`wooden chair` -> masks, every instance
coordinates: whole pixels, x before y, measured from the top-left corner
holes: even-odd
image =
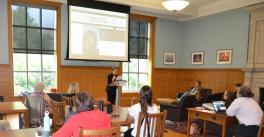
[[[157,114],[148,114],[148,120],[150,135],[150,137],[162,137],[164,136],[165,128],[165,124],[167,113],[166,109],[165,111]],[[143,128],[143,135],[144,137],[147,136],[148,132],[147,121],[146,123],[146,118],[143,114],[142,111],[139,115],[137,131],[137,133],[136,137],[140,137],[140,131],[142,126]],[[142,122],[143,117],[145,122]]]
[[[63,103],[64,100],[66,103],[66,105],[73,106],[74,106],[74,104],[73,97],[67,97],[62,95],[61,98]]]
[[[259,126],[258,135],[257,137],[263,137],[263,133],[264,119],[264,113],[261,121],[261,122]]]
[[[84,137],[82,136],[89,137],[96,137],[100,136],[104,137],[108,136],[106,137],[120,137],[120,127],[118,126],[114,127],[113,127],[109,129],[99,130],[88,130],[81,128],[79,128],[79,132],[78,137]]]
[[[65,110],[66,102],[59,102],[53,101],[51,102],[53,114],[52,121],[52,123],[53,131],[57,131],[64,123],[65,117]]]

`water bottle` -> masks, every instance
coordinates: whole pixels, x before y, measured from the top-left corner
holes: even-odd
[[[99,102],[99,109],[102,111],[104,111],[104,102],[105,101],[101,100]]]
[[[49,112],[47,111],[45,111],[44,122],[44,126],[43,131],[50,131],[50,121]]]

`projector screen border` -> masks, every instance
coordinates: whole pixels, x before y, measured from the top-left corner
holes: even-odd
[[[73,59],[69,57],[69,33],[70,29],[69,18],[69,12],[70,6],[76,6],[90,8],[102,10],[112,11],[114,12],[127,13],[128,15],[128,19],[130,20],[130,13],[131,7],[126,5],[117,4],[105,2],[92,0],[86,0],[88,1],[80,0],[67,0],[68,16],[68,38],[67,45],[66,58],[64,58],[64,60],[87,61],[106,62],[104,61],[111,62],[131,62],[130,59],[130,52],[129,43],[130,39],[129,35],[130,33],[130,29],[128,29],[128,56],[126,61],[124,60],[105,60],[87,59]],[[128,28],[130,28],[130,22],[129,20],[128,23]]]
[[[85,59],[75,59],[67,58],[67,57],[63,59],[66,60],[72,61],[70,60],[77,61],[86,61],[84,62],[88,61],[101,62],[107,62],[105,61],[110,62],[131,62],[129,57],[128,60],[128,61],[114,60],[99,60]]]

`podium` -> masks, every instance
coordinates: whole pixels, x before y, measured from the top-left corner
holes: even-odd
[[[120,105],[120,96],[122,92],[122,86],[124,86],[125,85],[127,81],[125,80],[117,80],[108,85],[109,86],[117,86],[116,93],[116,98],[115,105],[121,106]]]

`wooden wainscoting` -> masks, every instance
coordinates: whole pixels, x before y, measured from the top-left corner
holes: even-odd
[[[234,84],[239,83],[243,83],[244,79],[244,72],[240,69],[168,69],[154,68],[152,74],[152,83],[153,93],[154,97],[158,97],[175,98],[176,93],[184,91],[193,85],[195,80],[199,80],[202,82],[202,86],[208,88],[212,88],[214,92],[222,92],[226,90],[233,90]],[[62,66],[60,70],[58,91],[62,92],[66,92],[68,87],[69,83],[74,82],[78,82],[80,86],[80,91],[87,91],[91,93],[95,98],[102,97],[107,97],[105,90],[107,82],[107,76],[111,71],[111,67],[82,67]],[[122,93],[121,96],[121,105],[125,106],[130,105],[132,97],[134,96],[138,98],[138,93]]]
[[[80,91],[87,91],[91,93],[94,97],[106,97],[106,92],[105,92],[107,81],[107,76],[110,72],[111,74],[111,67],[88,67],[66,66],[62,66],[58,78],[58,91],[61,92],[66,92],[68,88],[69,83],[74,82],[78,82],[80,87]]]
[[[154,92],[154,96],[157,97],[164,97],[175,98],[177,92],[182,92],[186,90],[188,88],[194,85],[194,81],[196,80],[200,80],[202,82],[202,86],[207,88],[211,88],[214,92],[222,92],[226,90],[233,90],[236,83],[242,83],[243,85],[244,77],[244,72],[240,69],[167,69],[155,68],[153,69],[152,82],[152,87]]]
[[[2,65],[1,63],[0,68],[0,95],[3,96],[4,96],[5,100],[7,100],[13,95],[13,91],[10,91],[10,86],[13,79],[10,78],[10,70],[9,72],[10,68],[9,67],[11,66],[7,65]]]

